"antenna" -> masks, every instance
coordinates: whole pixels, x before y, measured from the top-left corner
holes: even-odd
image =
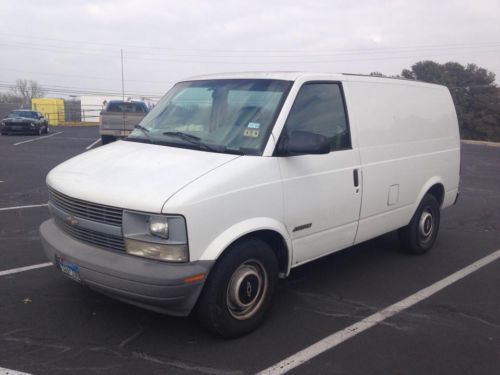
[[[123,49],[121,49],[121,67],[122,85],[122,99],[125,100],[124,89],[124,75],[123,58]]]

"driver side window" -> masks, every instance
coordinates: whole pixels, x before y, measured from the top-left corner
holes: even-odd
[[[304,131],[325,136],[330,141],[330,151],[335,151],[349,149],[351,148],[351,142],[347,118],[344,105],[341,89],[338,83],[307,83],[301,87],[293,105],[285,125],[288,136],[293,136],[293,132],[298,131]]]

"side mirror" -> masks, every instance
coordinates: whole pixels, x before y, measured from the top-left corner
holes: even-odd
[[[325,136],[313,133],[302,131],[295,131],[288,135],[289,136],[282,137],[277,147],[277,156],[292,156],[312,154],[328,154],[330,151],[330,144],[328,140]]]

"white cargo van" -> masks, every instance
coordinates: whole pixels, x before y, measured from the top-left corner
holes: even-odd
[[[40,225],[41,236],[47,256],[63,273],[86,286],[132,304],[172,315],[185,316],[195,311],[204,325],[224,337],[236,337],[256,328],[268,309],[277,279],[286,277],[294,267],[393,230],[399,230],[403,249],[411,253],[424,253],[432,247],[439,231],[440,210],[453,204],[458,196],[460,153],[457,119],[452,99],[446,87],[412,81],[350,75],[270,72],[232,74],[198,77],[177,83],[126,139],[77,156],[54,168],[47,177],[52,218]]]

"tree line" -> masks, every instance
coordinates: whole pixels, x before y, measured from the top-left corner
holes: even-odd
[[[17,79],[15,84],[8,92],[4,93],[0,93],[0,103],[7,103],[18,104],[22,108],[31,108],[31,99],[36,98],[43,97],[46,93],[44,88],[36,81],[32,80],[21,79]]]

